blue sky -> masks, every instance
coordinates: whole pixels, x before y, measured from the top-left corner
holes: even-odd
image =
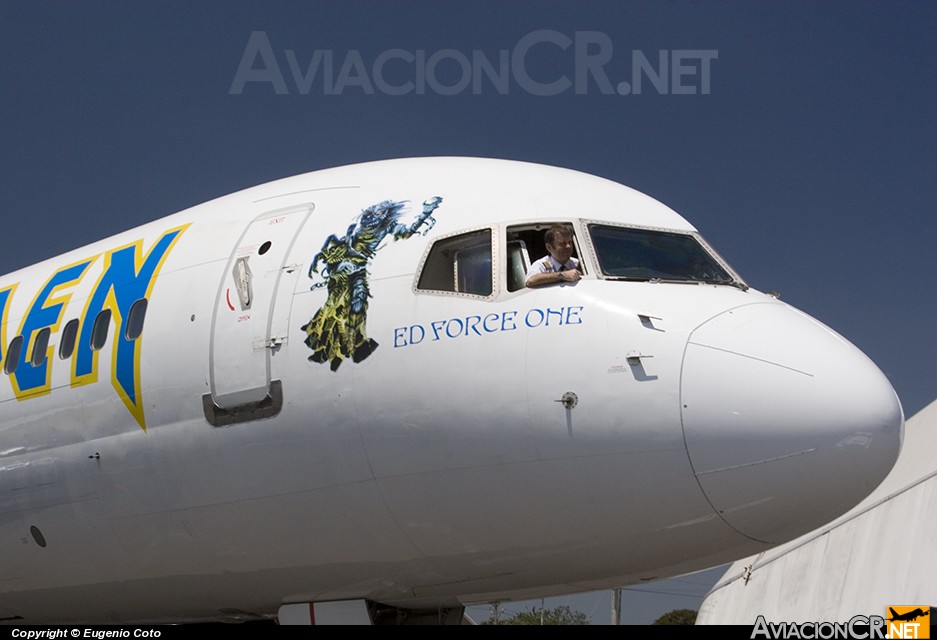
[[[7,272],[223,194],[288,175],[354,162],[413,155],[469,155],[502,157],[558,165],[601,175],[649,194],[685,215],[753,287],[771,291],[839,331],[874,360],[894,384],[909,416],[937,397],[937,340],[934,336],[937,214],[937,4],[929,2],[446,2],[40,2],[0,2],[0,192],[4,197],[1,272]],[[262,79],[231,92],[253,32],[262,32],[275,61]],[[514,64],[502,90],[486,76],[459,91],[463,60],[498,62],[503,50]],[[619,83],[635,81],[632,65],[645,59],[658,74],[663,57],[670,80],[656,85],[644,74],[640,93],[618,94]],[[318,54],[320,65],[306,87],[302,77]],[[385,90],[426,80],[424,91]],[[535,94],[565,77],[571,86]],[[377,87],[375,60],[387,56]],[[432,72],[416,61],[436,57]],[[269,79],[281,73],[286,92]],[[601,68],[608,82],[587,70]]]

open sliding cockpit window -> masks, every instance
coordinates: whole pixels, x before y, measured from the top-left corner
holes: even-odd
[[[492,234],[490,229],[482,229],[440,239],[434,243],[424,261],[417,286],[418,290],[481,296],[486,298],[492,294]]]
[[[567,222],[542,223],[508,226],[506,239],[507,255],[507,290],[511,292],[525,288],[526,284],[526,274],[533,261],[546,257],[548,253],[545,240],[546,231],[553,226],[561,226],[567,229],[573,239],[573,250],[572,257],[579,259],[581,254],[578,239],[573,225]],[[579,271],[584,274],[587,272],[584,261],[580,261]]]

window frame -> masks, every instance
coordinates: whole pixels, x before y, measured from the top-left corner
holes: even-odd
[[[29,358],[27,362],[34,368],[42,365],[47,359],[49,345],[49,341],[51,336],[51,327],[45,326],[36,331],[32,340],[31,350],[29,354]]]
[[[131,342],[141,338],[145,326],[146,314],[148,310],[148,298],[143,297],[136,300],[129,309],[123,330],[124,339]],[[135,328],[135,321],[139,314],[139,330],[132,335],[131,330]]]
[[[705,251],[734,279],[732,283],[723,283],[713,286],[737,286],[746,289],[750,287],[713,247],[695,230],[678,229],[670,228],[623,223],[591,218],[587,219],[583,218],[580,226],[586,231],[582,234],[586,240],[585,245],[588,249],[591,260],[596,267],[594,274],[596,278],[606,280],[623,281],[622,277],[604,274],[592,239],[590,225],[597,225],[644,231],[683,235],[691,237],[696,240]],[[651,282],[659,279],[642,280],[634,282]],[[693,283],[689,279],[686,283]]]
[[[4,355],[3,366],[3,372],[8,375],[13,375],[18,367],[24,345],[24,337],[21,335],[16,335],[6,347]],[[15,353],[15,357],[11,358],[10,355],[13,350],[14,345],[16,345]]]
[[[80,322],[79,318],[72,318],[64,325],[60,334],[59,344],[57,350],[59,360],[67,360],[74,354],[76,345],[79,338]],[[66,345],[68,348],[68,353],[64,353]]]
[[[110,333],[110,329],[112,317],[111,309],[105,308],[100,311],[95,317],[89,339],[89,346],[93,352],[101,351],[107,344],[107,340]],[[103,323],[105,327],[103,338],[98,346],[96,338],[99,336],[100,328],[100,323]]]
[[[413,293],[420,295],[433,295],[463,298],[477,300],[492,300],[499,296],[502,287],[501,282],[502,274],[500,229],[498,225],[482,225],[460,229],[454,232],[432,238],[424,251],[415,273],[411,287]],[[459,237],[486,231],[490,234],[489,239],[491,250],[491,293],[487,295],[457,291],[420,288],[419,283],[433,250],[439,243]]]

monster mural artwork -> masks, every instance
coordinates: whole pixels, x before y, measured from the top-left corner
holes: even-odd
[[[308,323],[301,328],[307,335],[305,342],[313,352],[308,360],[318,363],[330,363],[331,371],[336,371],[344,359],[350,357],[356,364],[367,358],[379,346],[376,341],[368,337],[366,328],[368,300],[371,296],[368,281],[368,267],[385,239],[390,235],[394,241],[407,239],[420,232],[425,236],[437,222],[432,215],[442,201],[442,197],[436,196],[423,202],[421,214],[409,225],[399,222],[407,211],[407,201],[386,200],[362,210],[354,223],[349,226],[344,236],[329,235],[318,254],[313,259],[307,276],[313,280],[317,273],[323,280],[312,285],[311,290],[327,288],[328,297]]]

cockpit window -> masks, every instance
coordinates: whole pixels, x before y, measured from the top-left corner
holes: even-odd
[[[492,249],[490,229],[484,229],[437,240],[433,245],[424,263],[417,288],[421,290],[460,293],[489,297],[493,291],[492,282]]]
[[[733,284],[737,282],[700,243],[692,234],[594,224],[588,226],[600,269],[605,276],[624,279],[645,280],[693,281],[720,284]]]
[[[507,230],[507,290],[511,292],[526,288],[526,275],[531,263],[548,255],[545,239],[545,233],[551,226],[560,225],[568,229],[574,245],[572,256],[578,259],[580,255],[578,237],[571,223],[563,221],[554,223],[547,222],[509,226]],[[581,273],[586,274],[587,270],[585,262],[581,260],[579,268]]]

